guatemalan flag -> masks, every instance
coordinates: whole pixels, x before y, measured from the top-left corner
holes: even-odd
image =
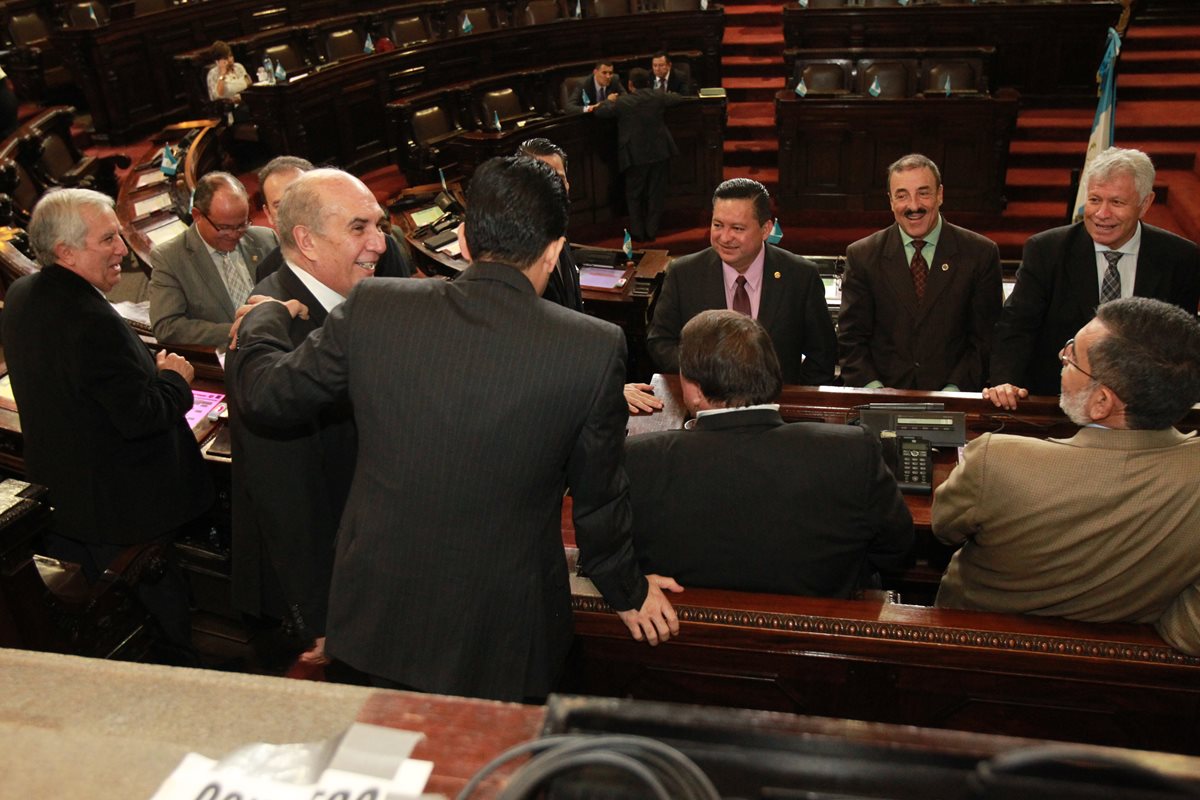
[[[1115,86],[1115,68],[1121,45],[1121,38],[1113,28],[1109,28],[1106,50],[1097,74],[1099,100],[1090,137],[1088,142],[1084,165],[1084,172],[1094,156],[1112,146],[1114,142],[1116,101]],[[1073,222],[1082,220],[1087,194],[1087,187],[1082,174],[1074,205]]]

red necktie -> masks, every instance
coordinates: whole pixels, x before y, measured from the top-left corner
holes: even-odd
[[[737,285],[733,296],[732,309],[736,312],[741,313],[747,316],[751,316],[751,306],[750,301],[746,287],[747,280],[744,276],[739,275],[736,280]]]
[[[927,278],[928,266],[922,254],[926,241],[915,238],[912,242],[914,253],[910,266],[910,270],[916,295],[919,301],[923,299]]]

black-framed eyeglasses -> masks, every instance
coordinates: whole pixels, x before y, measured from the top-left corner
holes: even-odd
[[[1075,339],[1071,337],[1064,345],[1060,351],[1058,356],[1060,361],[1064,366],[1068,365],[1073,367],[1090,379],[1095,380],[1094,376],[1082,368],[1077,362],[1075,352]]]
[[[219,233],[244,233],[250,226],[250,222],[248,219],[240,224],[233,225],[217,223],[208,215],[200,209],[196,207],[195,211],[206,219],[213,228]]]

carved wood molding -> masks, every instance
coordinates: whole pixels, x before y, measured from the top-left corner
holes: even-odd
[[[969,628],[930,626],[881,621],[846,619],[813,615],[676,605],[675,609],[681,621],[775,631],[818,634],[822,635],[979,648],[1147,663],[1200,667],[1200,658],[1188,656],[1165,645],[1149,645],[1013,632],[989,631]],[[611,613],[611,609],[601,597],[573,595],[572,604],[576,612]]]

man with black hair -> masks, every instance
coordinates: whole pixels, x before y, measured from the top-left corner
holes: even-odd
[[[684,323],[703,310],[728,308],[755,318],[767,330],[779,359],[785,384],[824,385],[833,380],[837,354],[837,341],[825,299],[824,287],[815,264],[766,242],[773,228],[769,194],[761,182],[739,177],[719,184],[713,196],[709,249],[674,260],[667,271],[648,331],[647,349],[660,371],[671,374],[679,371],[679,340]]]
[[[653,241],[657,235],[666,195],[671,157],[678,155],[679,151],[664,120],[665,109],[683,102],[684,98],[674,93],[651,88],[650,73],[637,67],[629,72],[630,91],[614,100],[597,105],[593,112],[600,117],[616,118],[618,125],[618,155],[619,167],[624,177],[630,236],[637,241]]]
[[[882,457],[879,439],[864,428],[808,422],[785,424],[777,402],[783,384],[778,360],[763,325],[748,316],[727,310],[706,310],[691,319],[683,329],[680,356],[680,379],[684,403],[696,419],[690,428],[633,436],[626,441],[626,457],[634,514],[634,546],[643,570],[669,573],[688,586],[845,598],[872,584],[875,572],[901,569],[913,541],[912,518]]]
[[[678,632],[678,621],[661,588],[680,590],[672,579],[639,574],[631,550],[627,481],[620,459],[627,414],[622,392],[625,370],[625,337],[617,327],[539,299],[556,265],[566,229],[565,186],[549,167],[531,158],[492,158],[477,169],[470,183],[466,219],[458,238],[470,265],[456,281],[363,281],[293,353],[288,335],[293,308],[271,301],[245,315],[232,376],[247,416],[269,424],[295,424],[329,403],[350,397],[359,434],[358,458],[349,500],[339,529],[330,602],[326,651],[381,685],[506,700],[543,697],[555,686],[571,639],[571,606],[560,528],[562,492],[571,490],[581,565],[636,638],[658,643]]]
[[[613,100],[627,92],[615,72],[613,60],[600,60],[595,64],[591,75],[580,79],[568,98],[564,110],[568,112],[591,112],[598,104]]]
[[[1095,316],[1060,348],[1060,406],[1081,429],[1072,439],[1041,439],[988,433],[968,444],[963,462],[936,491],[932,511],[933,533],[944,542],[963,545],[949,565],[937,595],[938,606],[1034,614],[1100,622],[1119,621],[1153,623],[1168,643],[1192,655],[1200,655],[1200,498],[1195,485],[1200,469],[1200,438],[1173,428],[1200,397],[1200,324],[1193,314],[1159,300],[1131,296],[1100,305]]]
[[[583,305],[578,267],[574,260],[569,243],[562,248],[555,272],[552,274],[543,294],[544,299],[577,311],[583,311]],[[568,158],[565,150],[546,138],[537,137],[522,142],[515,155],[534,158],[548,165],[561,178],[569,204],[570,184],[567,175]]]

